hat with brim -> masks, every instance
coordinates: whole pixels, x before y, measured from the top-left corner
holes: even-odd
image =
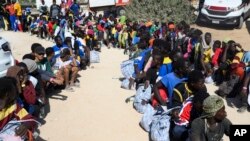
[[[35,53],[40,54],[45,54],[45,48],[41,46],[39,46],[35,49]]]

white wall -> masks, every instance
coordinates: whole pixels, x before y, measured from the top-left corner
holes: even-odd
[[[53,4],[53,0],[44,0],[46,5],[48,6],[48,10],[50,10],[50,6]],[[41,4],[41,0],[36,0],[36,6],[38,10],[39,8],[39,7]],[[56,2],[59,6],[61,4],[61,0],[56,0]],[[67,0],[65,0],[65,1],[66,1]]]
[[[97,7],[110,6],[115,5],[115,0],[89,0],[89,3],[90,7]]]

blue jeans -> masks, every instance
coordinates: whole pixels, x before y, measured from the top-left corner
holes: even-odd
[[[14,32],[15,30],[16,32],[17,28],[15,24],[16,17],[14,16],[16,15],[10,15],[9,19],[10,17],[10,22],[11,28]]]
[[[188,128],[184,126],[176,125],[174,126],[176,127],[174,127],[172,132],[174,140],[179,141],[187,141],[188,139],[188,135],[189,137],[188,132]]]

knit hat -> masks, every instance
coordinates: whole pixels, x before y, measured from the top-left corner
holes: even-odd
[[[212,95],[208,97],[204,100],[203,105],[203,113],[202,115],[206,117],[211,117],[215,116],[215,115],[217,112],[218,111],[224,106],[224,102],[222,98],[216,95]]]
[[[37,65],[35,61],[30,59],[25,59],[21,62],[25,63],[28,69],[29,73],[30,73],[34,72],[37,68]]]

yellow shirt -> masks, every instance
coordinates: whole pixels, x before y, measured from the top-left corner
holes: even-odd
[[[212,49],[210,48],[208,49],[205,51],[204,51],[203,55],[204,53],[204,61],[205,63],[209,63],[211,60],[211,55]]]
[[[17,16],[21,16],[22,14],[21,6],[20,3],[16,2],[14,5],[15,12],[16,10],[17,12]]]
[[[167,64],[172,63],[172,61],[169,57],[165,57],[163,61],[163,64]]]

